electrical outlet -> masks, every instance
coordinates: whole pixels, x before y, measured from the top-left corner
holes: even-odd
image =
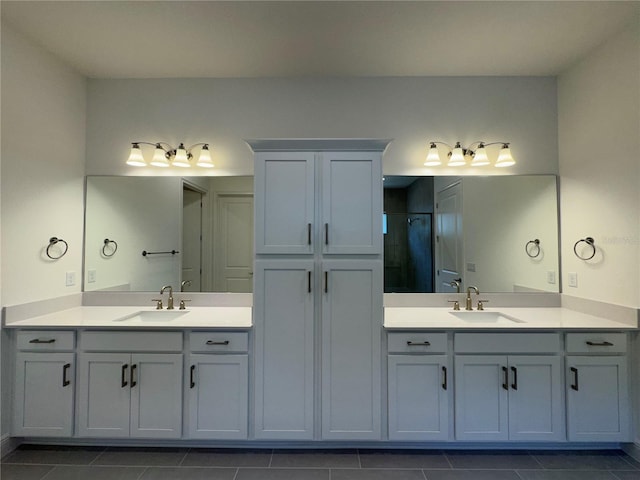
[[[95,269],[93,269],[87,271],[87,282],[90,283],[95,283],[96,281],[96,277],[97,273]]]
[[[73,286],[75,285],[75,281],[76,273],[72,271],[73,272],[66,272],[66,286]]]
[[[568,275],[568,286],[571,287],[577,287],[578,285],[577,273],[575,272],[569,272]]]
[[[554,271],[547,271],[547,282],[550,284],[555,284],[556,282],[556,272]]]

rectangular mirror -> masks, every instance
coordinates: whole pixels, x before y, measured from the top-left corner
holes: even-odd
[[[158,292],[163,285],[172,285],[175,291],[216,292],[251,292],[253,271],[253,177],[146,177],[88,176],[86,180],[84,266],[84,291],[125,291]]]
[[[384,182],[384,270],[385,292],[410,293],[454,292],[458,283],[462,292],[471,284],[488,293],[523,292],[560,292],[559,275],[558,198],[557,178],[551,175],[519,176],[455,177],[416,177],[386,176]]]

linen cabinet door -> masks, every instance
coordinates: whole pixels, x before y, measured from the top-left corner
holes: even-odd
[[[536,441],[561,441],[565,439],[562,391],[562,358],[558,356],[515,356],[509,357],[510,388],[509,395],[509,440]]]
[[[22,436],[70,437],[73,433],[73,405],[75,382],[75,365],[73,353],[21,353],[16,355],[16,370],[14,392],[14,410],[13,435]]]
[[[328,440],[379,440],[381,435],[381,367],[382,287],[382,262],[378,260],[328,260],[323,262],[322,291],[322,438]]]
[[[382,254],[382,215],[383,211],[381,154],[376,152],[323,152],[321,160],[322,170],[322,254]]]
[[[255,437],[259,439],[273,439],[286,440],[313,439],[314,401],[314,282],[314,262],[309,260],[257,260],[256,265],[256,289],[254,294],[255,352]]]
[[[128,437],[130,421],[130,378],[131,358],[130,354],[120,354],[88,353],[79,355],[78,435],[82,437]]]
[[[486,440],[499,441],[508,439],[508,364],[506,356],[479,355],[456,355],[455,360],[455,428],[457,440]]]
[[[449,440],[449,403],[447,371],[448,359],[446,355],[388,355],[388,362],[389,440]]]
[[[315,193],[314,153],[304,152],[285,152],[281,153],[257,153],[255,157],[255,237],[257,254],[309,254],[313,252]]]
[[[182,434],[182,373],[183,363],[181,354],[133,354],[131,360],[131,421],[130,436],[136,438],[180,438]]]
[[[628,398],[627,358],[623,356],[568,356],[567,361],[567,400],[568,436],[570,441],[610,441],[621,442],[630,441],[630,420]]]
[[[225,355],[195,354],[190,356],[190,376],[188,384],[189,410],[189,437],[203,439],[247,439],[248,407],[248,355]]]

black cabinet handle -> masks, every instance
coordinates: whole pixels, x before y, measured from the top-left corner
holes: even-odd
[[[135,364],[134,363],[131,367],[131,388],[135,387],[137,385],[136,376],[135,371],[136,373],[137,365]]]
[[[329,243],[329,227],[328,223],[325,223],[325,245],[328,245]]]
[[[126,372],[128,368],[128,364],[124,364],[123,366],[122,364],[121,377],[121,387],[123,388],[127,386],[128,384],[127,380],[126,379]]]
[[[586,344],[589,346],[613,346],[613,343],[607,341],[597,342],[590,341],[586,341]]]
[[[71,365],[72,364],[68,363],[63,366],[63,377],[62,386],[65,387],[69,385],[70,385],[71,382],[67,379],[67,375],[69,368],[70,370]]]
[[[577,391],[579,390],[578,375],[578,369],[574,367],[571,367],[570,369],[573,374],[574,378],[573,384],[571,385],[571,389]]]
[[[518,383],[517,376],[517,368],[512,366],[511,369],[511,370],[513,374],[513,382],[511,385],[511,387],[513,390],[517,390],[518,389],[517,384]]]
[[[502,369],[504,376],[504,380],[502,386],[502,387],[504,390],[508,390],[508,371],[507,367],[503,366],[502,365]]]
[[[310,223],[308,223],[307,232],[307,241],[308,245],[311,245],[312,235],[312,224]]]
[[[407,341],[407,346],[429,346],[431,345],[429,341],[427,341],[419,342]]]
[[[447,390],[447,370],[446,366],[442,366],[443,379],[442,388],[445,390]]]
[[[221,341],[207,340],[206,345],[229,345],[230,341],[228,340]]]
[[[328,293],[328,273],[326,270],[324,273],[324,293]]]
[[[307,274],[307,287],[308,285],[307,292],[310,293],[311,293],[311,275],[312,275],[311,271],[308,271]]]
[[[51,344],[55,342],[56,341],[55,338],[49,339],[40,339],[36,338],[29,341],[30,344]]]
[[[195,365],[192,365],[190,368],[190,387],[192,390],[195,386],[194,375],[195,367],[196,369]]]

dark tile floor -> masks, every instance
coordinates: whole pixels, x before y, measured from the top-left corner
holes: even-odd
[[[528,451],[392,450],[354,449],[298,450],[272,449],[256,450],[165,448],[124,448],[37,446],[24,445],[4,458],[0,466],[0,479],[5,480],[640,480],[640,463],[618,450],[592,451]]]

